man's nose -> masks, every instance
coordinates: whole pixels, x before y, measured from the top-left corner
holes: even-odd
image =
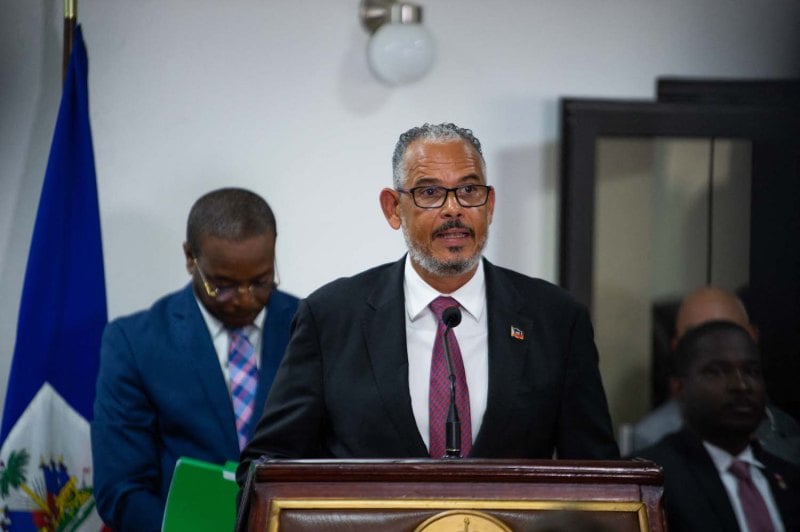
[[[446,213],[444,214],[453,215],[455,214],[460,215],[463,207],[461,205],[458,201],[455,190],[451,190],[446,192],[445,202],[441,209]]]
[[[234,297],[233,302],[238,306],[257,306],[261,304],[257,299],[254,291],[251,285],[240,285],[237,289],[237,291]]]
[[[751,376],[747,372],[747,371],[741,368],[738,368],[733,370],[730,376],[730,384],[733,388],[743,390],[747,390],[752,389],[753,385],[753,381]]]

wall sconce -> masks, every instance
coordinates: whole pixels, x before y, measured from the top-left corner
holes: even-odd
[[[414,82],[422,78],[430,69],[433,64],[435,55],[435,44],[431,35],[422,24],[422,7],[416,4],[395,0],[361,0],[360,15],[362,24],[371,35],[367,51],[369,67],[374,75],[379,79],[390,85],[400,85]]]

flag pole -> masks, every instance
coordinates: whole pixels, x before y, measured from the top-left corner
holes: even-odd
[[[77,21],[77,0],[64,0],[64,36],[63,49],[62,72],[62,83],[65,81],[68,64],[71,53],[73,37]]]

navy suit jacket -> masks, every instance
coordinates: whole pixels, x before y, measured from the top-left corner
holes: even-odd
[[[133,530],[139,531],[160,530],[167,495],[177,458],[184,456],[220,464],[229,461],[238,461],[240,455],[231,398],[206,325],[190,285],[182,290],[162,298],[149,309],[109,323],[103,335],[100,366],[91,432],[94,469],[94,486],[97,508],[104,521],[118,531]],[[259,415],[288,341],[290,324],[298,303],[297,298],[275,290],[269,299],[263,333],[256,411]]]
[[[663,468],[664,478],[664,499],[666,515],[670,532],[736,532],[740,530],[729,498],[715,465],[699,438],[686,428],[667,436],[654,446],[636,452],[636,456],[652,460]],[[767,467],[763,472],[769,483],[772,494],[782,518],[786,531],[800,530],[800,469],[763,450],[754,442],[753,453]]]
[[[317,457],[362,458],[427,457],[428,451],[414,419],[409,389],[403,276],[403,259],[326,285],[301,302],[292,327],[292,336],[253,439],[243,452],[238,479],[243,483],[248,462],[263,455],[275,458],[310,458]],[[541,280],[533,279],[484,261],[487,292],[489,377],[487,408],[470,456],[488,458],[551,458],[555,450],[561,458],[605,459],[619,458],[598,367],[598,358],[587,310],[560,288]],[[523,338],[514,338],[510,327],[521,329]]]

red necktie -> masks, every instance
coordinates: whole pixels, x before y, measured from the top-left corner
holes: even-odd
[[[737,491],[740,503],[744,513],[750,532],[770,532],[774,531],[773,524],[768,509],[764,500],[760,493],[754,484],[751,477],[749,467],[746,462],[735,460],[729,467],[730,472],[737,478]]]
[[[441,458],[445,455],[445,445],[446,423],[450,402],[450,378],[444,348],[443,335],[446,327],[442,321],[442,313],[447,307],[458,306],[457,300],[447,297],[438,297],[429,305],[437,319],[438,325],[432,355],[429,399],[430,457]],[[453,331],[448,332],[448,343],[456,380],[456,401],[461,427],[461,456],[468,457],[472,444],[470,404],[464,366],[459,346]]]

